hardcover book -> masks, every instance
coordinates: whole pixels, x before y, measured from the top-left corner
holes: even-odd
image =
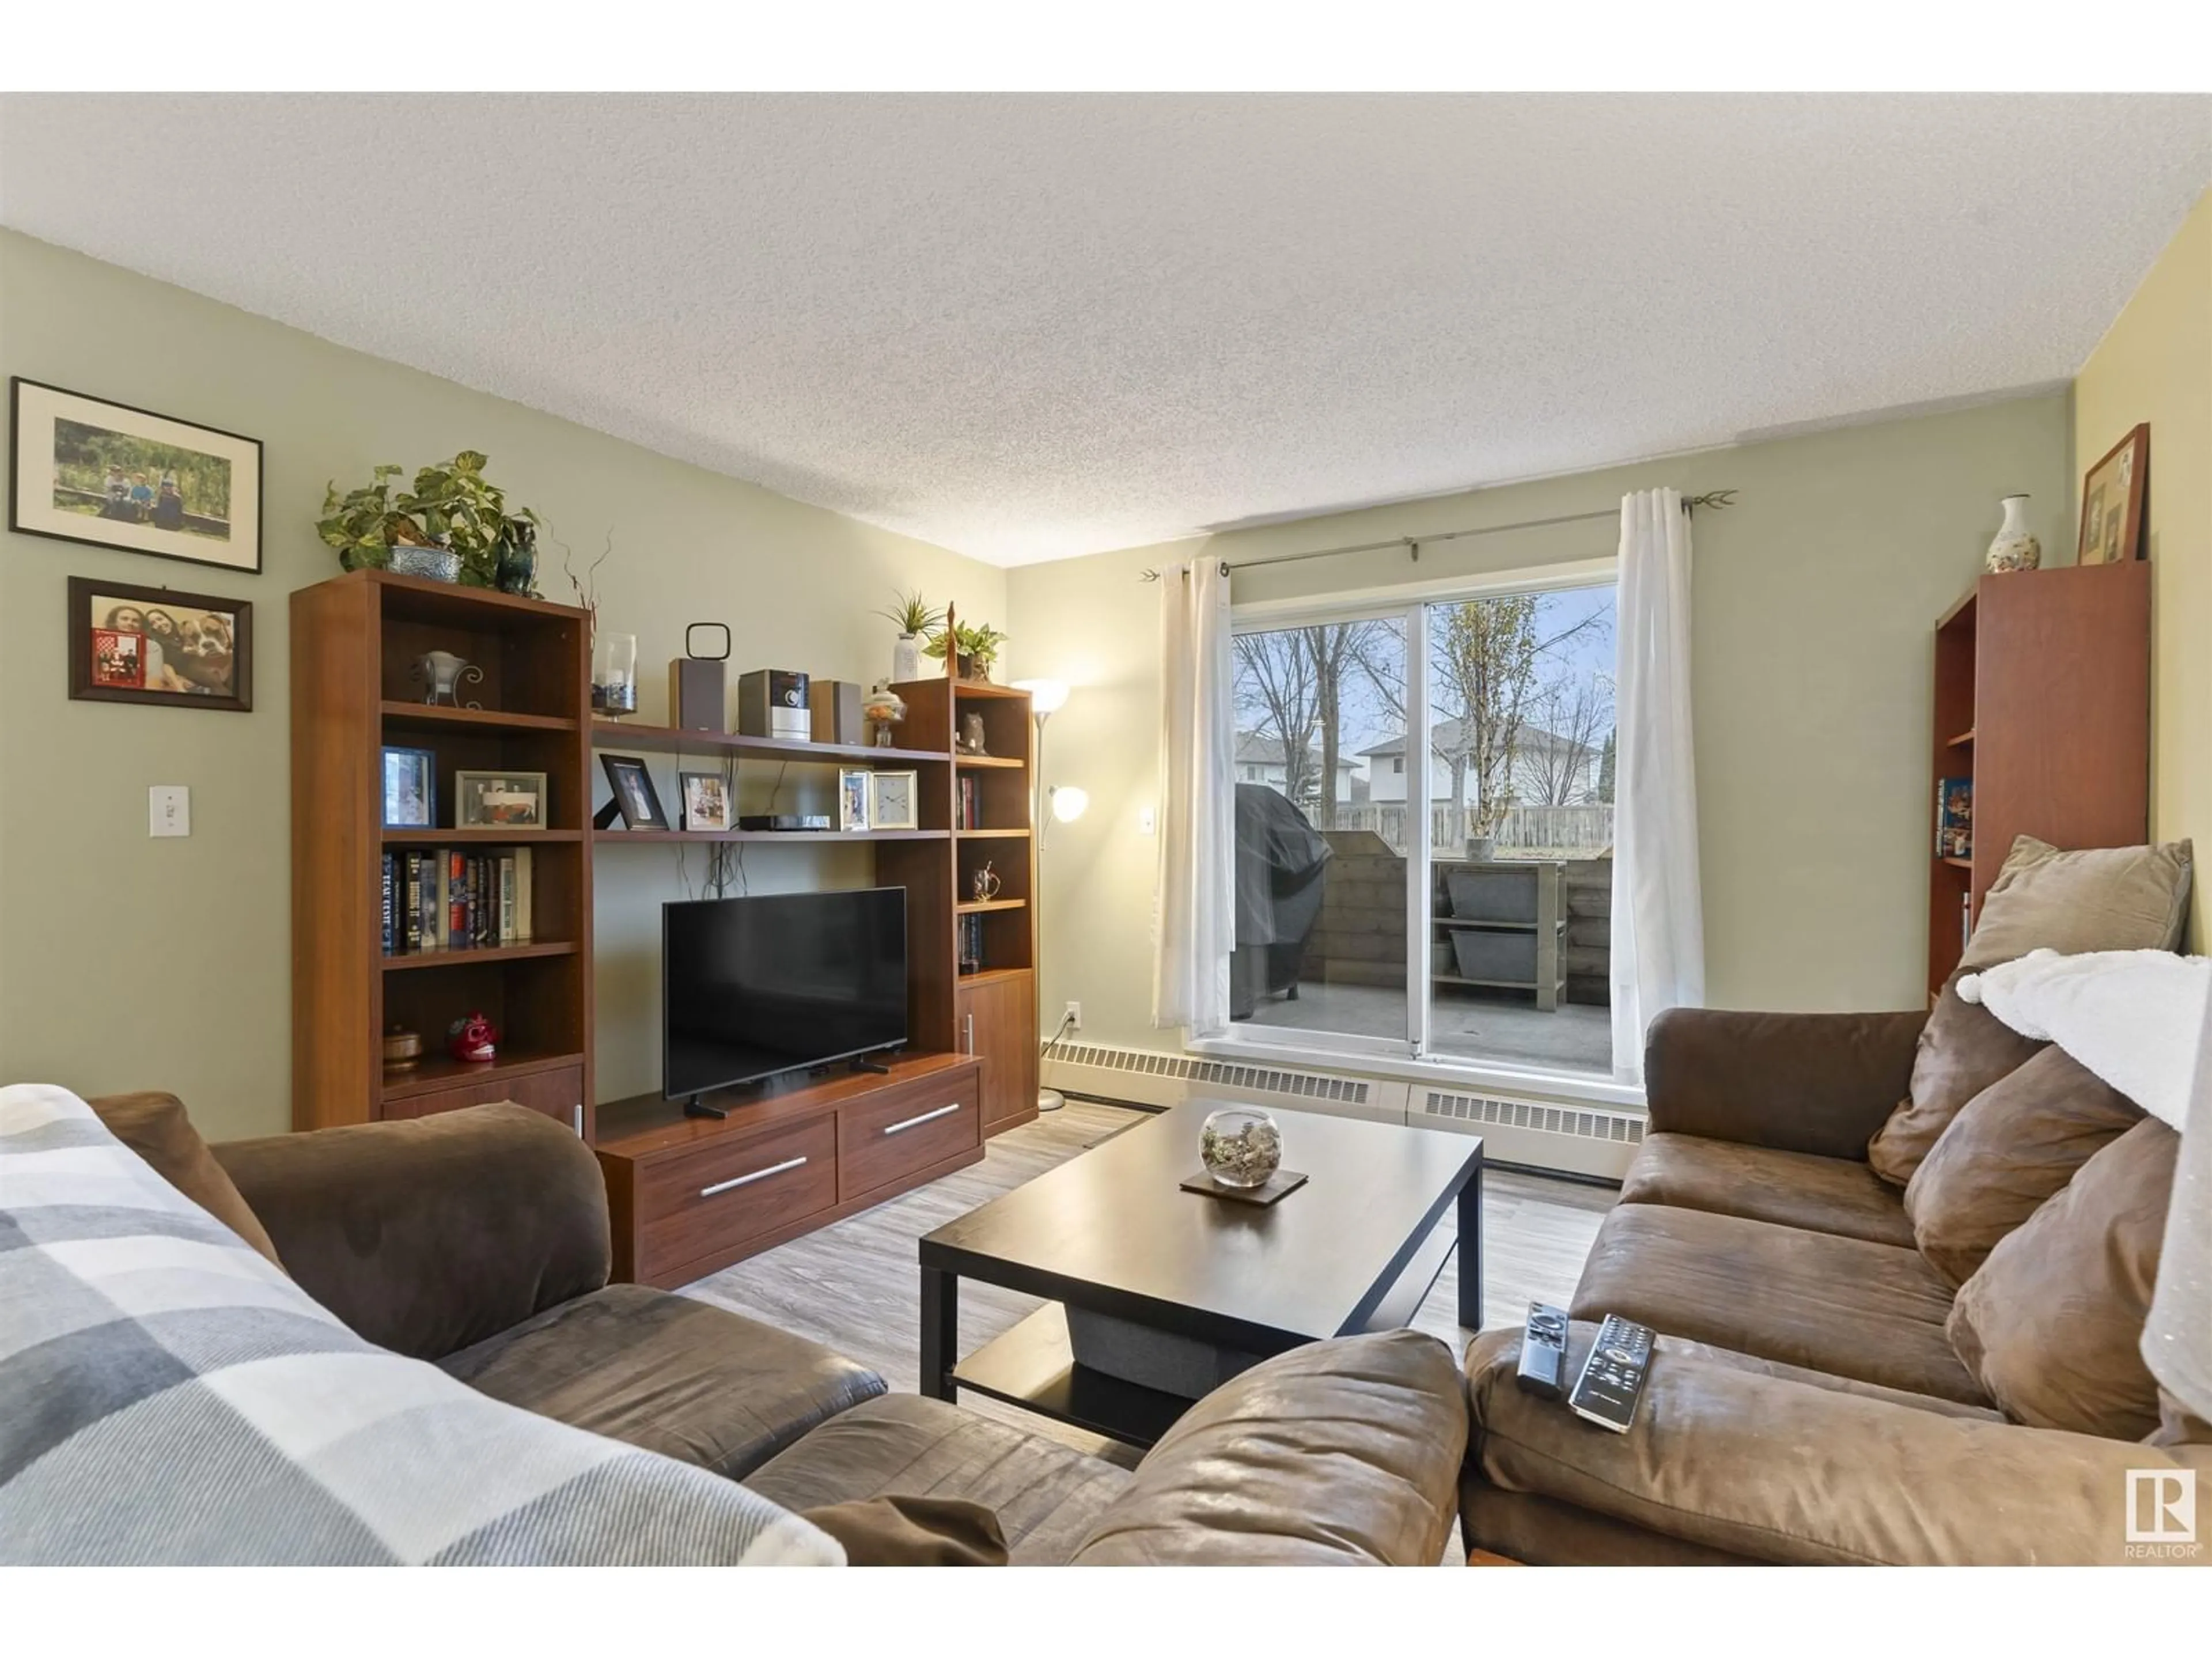
[[[1969,778],[1941,779],[1937,785],[1936,855],[1939,858],[1971,858],[1972,848],[1972,780]]]

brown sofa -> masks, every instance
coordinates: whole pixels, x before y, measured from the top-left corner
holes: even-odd
[[[1571,1304],[1571,1368],[1579,1367],[1603,1316],[1621,1313],[1661,1333],[1637,1421],[1629,1435],[1614,1436],[1516,1388],[1517,1330],[1479,1337],[1466,1358],[1474,1425],[1461,1497],[1468,1546],[1536,1563],[2045,1563],[2124,1561],[2129,1470],[2212,1468],[2204,1427],[2173,1414],[2150,1442],[2028,1425],[2007,1418],[1946,1333],[1959,1290],[1920,1249],[1903,1194],[1869,1165],[1866,1147],[1909,1091],[1925,1015],[1777,1015],[1674,1010],[1653,1023],[1647,1053],[1648,1134],[1593,1249]],[[2084,1341],[2118,1340],[2087,1318]]]
[[[1468,1426],[1462,1377],[1445,1345],[1407,1331],[1312,1345],[1255,1367],[1198,1404],[1132,1471],[944,1401],[890,1395],[875,1373],[816,1344],[681,1296],[609,1283],[609,1213],[597,1162],[575,1138],[538,1113],[498,1104],[434,1116],[219,1145],[211,1150],[287,1270],[306,1291],[372,1342],[438,1365],[496,1399],[719,1472],[795,1510],[888,1496],[964,1498],[994,1510],[1017,1564],[1435,1564],[1448,1543]]]

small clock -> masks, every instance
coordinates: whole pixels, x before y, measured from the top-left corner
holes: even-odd
[[[871,775],[868,809],[868,826],[876,830],[918,829],[917,804],[918,772],[911,770],[877,770]]]

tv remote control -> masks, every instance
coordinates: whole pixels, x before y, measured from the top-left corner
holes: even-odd
[[[1648,1370],[1655,1335],[1650,1328],[1609,1315],[1602,1323],[1594,1346],[1568,1399],[1575,1413],[1615,1432],[1626,1433],[1632,1425]]]
[[[1523,1390],[1547,1399],[1559,1399],[1565,1391],[1568,1317],[1564,1310],[1538,1302],[1529,1304],[1516,1375],[1516,1383]]]

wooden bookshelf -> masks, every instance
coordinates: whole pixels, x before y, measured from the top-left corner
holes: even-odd
[[[571,607],[377,572],[353,572],[291,594],[292,837],[294,1123],[300,1129],[416,1115],[487,1100],[516,1098],[589,1135],[591,1109],[590,863],[584,839],[589,802],[587,617]],[[532,848],[533,909],[530,941],[494,947],[386,953],[382,942],[382,860],[387,851]],[[453,828],[456,770],[517,769],[546,774],[550,823],[541,829]],[[434,753],[439,828],[388,830],[383,826],[381,749],[388,744]],[[478,708],[424,705],[411,667],[430,649],[452,651],[483,671],[461,694]],[[443,1052],[448,1025],[480,1011],[500,1030],[499,1058],[482,1064],[454,1061]],[[414,1067],[387,1072],[382,1062],[383,1033],[398,1024],[420,1034],[425,1055]]]
[[[2149,677],[2151,573],[2147,561],[1985,575],[1937,621],[1935,631],[1931,764],[1925,799],[1929,839],[1928,988],[1934,997],[1956,967],[1968,932],[2017,835],[2029,834],[2064,849],[2141,844],[2148,836]],[[1973,793],[1971,854],[1948,856],[1934,842],[1936,795],[1942,780],[1970,778]]]

